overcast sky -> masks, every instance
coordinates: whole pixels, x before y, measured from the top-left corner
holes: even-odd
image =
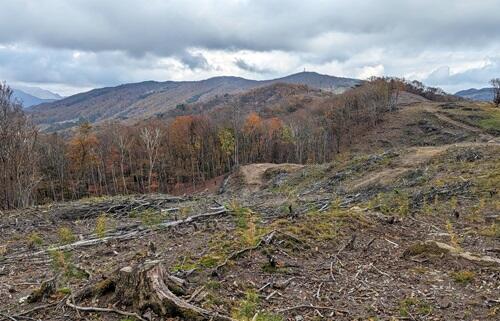
[[[421,80],[430,85],[439,86],[451,92],[468,87],[484,87],[492,77],[500,77],[500,0],[352,0],[348,1],[320,0],[211,0],[0,0],[0,79],[14,85],[35,85],[66,95],[93,88],[147,80],[197,80],[219,75],[232,75],[255,79],[275,78],[305,69],[338,76],[365,78],[374,75],[389,75]]]

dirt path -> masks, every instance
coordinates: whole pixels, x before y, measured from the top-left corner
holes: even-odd
[[[489,143],[473,142],[443,145],[439,146],[421,147],[410,148],[406,154],[400,157],[400,159],[393,164],[394,167],[376,171],[369,173],[364,177],[354,181],[351,185],[354,191],[366,188],[375,184],[387,185],[399,176],[403,175],[410,170],[428,162],[432,158],[444,152],[452,147],[469,147],[491,145],[500,145],[499,137],[495,137],[485,132],[481,129],[453,119],[440,112],[436,105],[425,103],[414,108],[421,108],[425,111],[433,115],[443,122],[472,133],[480,134],[481,138]]]
[[[451,125],[465,130],[471,132],[479,134],[486,140],[492,140],[496,142],[499,142],[498,138],[491,135],[487,133],[480,128],[472,126],[467,124],[453,119],[440,112],[433,106],[429,105],[425,105],[424,108],[425,111],[431,113],[438,118],[438,119]]]
[[[434,157],[445,152],[450,148],[457,147],[491,146],[500,146],[500,143],[496,142],[486,143],[480,143],[470,142],[468,143],[464,143],[425,147],[417,147],[409,149],[408,153],[400,157],[393,165],[395,167],[382,170],[377,170],[355,181],[351,184],[353,192],[354,191],[366,188],[375,184],[387,185],[396,178],[415,168],[429,162]]]
[[[262,163],[257,164],[253,164],[242,166],[241,165],[240,172],[243,178],[243,183],[245,187],[251,190],[256,190],[260,188],[264,185],[264,174],[268,169],[275,168],[282,168],[286,171],[294,171],[303,168],[303,165],[295,164],[284,164]]]

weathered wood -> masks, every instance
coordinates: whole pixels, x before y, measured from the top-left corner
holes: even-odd
[[[213,312],[204,309],[193,305],[178,296],[186,294],[185,281],[169,274],[161,261],[154,261],[137,265],[133,267],[129,266],[122,268],[106,279],[113,284],[109,288],[113,289],[114,293],[110,299],[112,304],[129,307],[129,309],[136,312],[127,312],[119,310],[95,307],[84,307],[76,304],[79,302],[67,301],[68,305],[82,311],[118,313],[124,315],[133,316],[142,320],[141,314],[149,310],[153,311],[157,315],[161,317],[174,317],[179,316],[187,320],[193,320],[200,321],[204,320],[225,321],[237,321],[230,317]],[[96,289],[101,285],[94,284],[79,291],[75,296],[75,301],[78,301],[89,297],[89,293],[97,293]]]
[[[125,233],[121,231],[114,235],[110,235],[102,238],[97,237],[89,239],[76,241],[76,242],[46,249],[33,253],[20,253],[8,256],[7,259],[14,259],[29,256],[31,257],[45,254],[50,251],[59,250],[71,250],[82,247],[91,246],[111,241],[112,240],[118,240],[122,241],[136,238],[150,232],[152,230],[147,228],[139,229],[140,225],[137,225],[135,230]],[[226,208],[222,207],[213,212],[206,213],[190,216],[184,219],[161,223],[157,226],[168,228],[176,227],[181,225],[193,223],[198,221],[228,213]]]
[[[409,257],[418,255],[423,254],[432,254],[436,255],[447,254],[452,256],[457,257],[476,263],[480,265],[491,266],[500,266],[500,259],[489,256],[485,256],[477,255],[449,245],[444,243],[431,240],[427,240],[429,241],[415,243],[403,252],[403,257]]]

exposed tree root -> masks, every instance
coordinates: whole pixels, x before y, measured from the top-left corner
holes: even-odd
[[[75,301],[82,300],[91,296],[97,296],[114,291],[111,301],[116,304],[129,307],[138,313],[105,308],[80,306],[67,299],[66,304],[81,311],[106,312],[121,314],[127,316],[131,316],[143,320],[140,315],[146,311],[151,310],[159,316],[179,316],[189,320],[236,321],[228,316],[218,314],[193,305],[177,295],[186,294],[185,288],[185,281],[169,274],[163,265],[157,261],[143,264],[133,267],[125,267],[114,273],[110,278],[85,288],[78,292],[75,296]]]
[[[143,318],[136,313],[134,313],[123,311],[116,309],[107,308],[91,307],[85,307],[76,305],[70,302],[70,301],[69,297],[66,301],[66,305],[67,305],[72,308],[80,311],[91,312],[98,312],[113,313],[118,314],[129,317],[133,317],[136,319],[143,321],[147,321],[147,320]]]

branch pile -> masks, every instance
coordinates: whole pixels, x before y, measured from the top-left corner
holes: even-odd
[[[59,218],[73,220],[91,218],[99,215],[103,213],[110,214],[116,217],[124,216],[133,211],[140,211],[150,209],[161,210],[166,208],[165,204],[181,202],[187,200],[181,197],[170,196],[159,194],[148,195],[150,194],[139,197],[113,198],[99,200],[95,202],[74,202],[58,204],[53,210],[54,215]]]

